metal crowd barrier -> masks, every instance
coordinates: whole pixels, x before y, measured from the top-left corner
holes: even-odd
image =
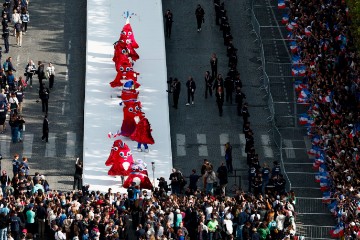
[[[260,79],[262,82],[262,86],[258,89],[266,91],[266,93],[263,99],[267,99],[267,108],[270,112],[270,116],[266,119],[272,124],[272,128],[268,131],[272,133],[273,139],[279,151],[279,161],[285,178],[288,183],[287,186],[287,191],[291,190],[291,182],[287,174],[284,166],[283,155],[283,139],[279,130],[276,125],[275,120],[275,111],[273,98],[270,89],[270,81],[268,76],[266,72],[265,63],[265,57],[263,43],[261,38],[260,29],[260,25],[256,17],[253,8],[253,4],[251,0],[251,8],[249,9],[251,17],[251,23],[253,27],[252,33],[256,34],[257,39],[255,41],[258,45],[260,52],[260,56],[258,60],[261,61],[261,65],[258,69],[261,71],[261,75]]]

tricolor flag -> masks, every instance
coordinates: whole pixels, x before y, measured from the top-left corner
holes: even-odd
[[[305,125],[309,123],[310,117],[311,116],[309,116],[305,113],[304,113],[300,115],[299,120],[299,124],[301,125]]]
[[[286,8],[285,1],[283,0],[278,0],[278,9],[285,9]]]
[[[290,23],[286,25],[286,29],[289,31],[292,31],[294,28],[294,26]]]
[[[287,14],[283,14],[282,18],[282,22],[283,24],[287,24],[289,20],[289,15]]]
[[[330,103],[332,100],[332,96],[330,95],[326,95],[328,96],[322,97],[321,101],[322,99],[322,102]]]
[[[325,192],[323,193],[322,202],[325,203],[330,203],[331,201],[330,196],[331,198],[331,193],[329,192]]]
[[[310,36],[311,34],[311,28],[310,27],[306,27],[305,30],[305,34],[306,36]]]
[[[312,106],[312,110],[318,110],[319,108],[319,107],[318,103],[314,103]]]
[[[307,89],[308,87],[308,85],[303,83],[300,81],[295,81],[294,85],[296,93],[297,92],[299,92],[303,89]]]
[[[293,66],[292,69],[292,76],[305,76],[306,74],[306,66],[302,65],[300,66]]]
[[[332,108],[330,108],[330,112],[332,117],[335,117],[337,114],[337,112]]]
[[[318,145],[319,144],[321,139],[319,135],[315,135],[314,137],[313,135],[312,142],[314,145]]]
[[[292,64],[295,65],[301,64],[301,59],[299,55],[293,55],[292,58]]]
[[[337,225],[334,229],[330,230],[330,234],[332,238],[339,238],[343,236],[344,234],[344,227],[341,225]]]
[[[292,20],[290,24],[295,28],[299,27],[298,26],[297,22],[293,20],[293,22]]]
[[[332,213],[336,213],[337,212],[336,208],[337,210],[337,201],[336,200],[332,202],[328,205],[328,207],[330,212]]]
[[[348,137],[352,139],[353,138],[356,136],[356,130],[353,128],[350,133]]]
[[[289,32],[287,36],[287,40],[288,38],[289,40],[293,39],[293,33],[291,32]]]
[[[308,89],[302,89],[299,94],[299,97],[304,98],[308,98],[311,94]]]
[[[291,41],[289,45],[290,45],[290,48],[291,52],[295,54],[296,52],[297,54],[298,48],[296,41]]]

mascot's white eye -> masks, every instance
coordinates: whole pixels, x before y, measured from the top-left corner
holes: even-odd
[[[129,30],[128,35],[132,35],[132,32],[130,31]]]
[[[133,112],[133,108],[131,106],[128,110],[129,112]]]
[[[127,44],[130,44],[131,42],[130,38],[129,40],[128,38],[126,41]]]
[[[124,157],[124,153],[122,152],[121,152],[118,154],[122,157]]]
[[[128,67],[127,66],[126,71],[130,71],[131,69],[132,68]]]
[[[124,67],[121,66],[120,69],[120,71],[124,71]]]
[[[130,156],[131,154],[131,152],[127,152],[127,156]]]
[[[124,50],[123,48],[122,53],[125,54],[126,52],[125,48]]]
[[[113,147],[114,152],[115,151],[118,151],[118,147]]]

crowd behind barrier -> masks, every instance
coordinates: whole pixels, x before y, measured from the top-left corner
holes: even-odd
[[[327,204],[337,223],[330,233],[334,238],[351,239],[360,239],[360,215],[359,172],[360,168],[359,157],[360,144],[359,139],[360,122],[359,109],[360,92],[359,87],[360,80],[359,76],[358,57],[350,30],[351,18],[346,2],[338,0],[314,1],[308,2],[291,0],[287,1],[279,0],[277,8],[286,10],[282,18],[282,20],[290,34],[286,37],[290,40],[289,48],[292,55],[292,75],[302,79],[295,82],[295,88],[298,94],[297,103],[309,105],[308,111],[300,116],[300,124],[307,127],[308,136],[311,138],[312,146],[308,153],[314,157],[314,168],[317,172],[315,180],[320,183],[321,190],[323,194],[323,202]]]

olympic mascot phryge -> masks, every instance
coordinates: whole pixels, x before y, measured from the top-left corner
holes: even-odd
[[[137,88],[140,86],[137,82],[137,77],[139,73],[133,71],[132,67],[135,61],[139,59],[139,56],[134,49],[139,47],[134,37],[133,31],[128,18],[121,32],[120,37],[118,41],[114,43],[114,54],[113,61],[115,62],[115,66],[117,73],[117,75],[114,80],[110,83],[111,87],[120,87],[127,80],[131,80],[135,82],[134,87]]]
[[[125,143],[120,139],[114,141],[110,154],[106,162],[105,163],[106,166],[111,166],[110,170],[108,171],[108,175],[113,176],[128,176],[132,170],[131,167],[134,162],[131,151],[127,144]]]
[[[130,135],[131,140],[138,142],[137,150],[140,152],[142,151],[141,146],[143,143],[145,150],[144,148],[145,153],[149,151],[148,146],[148,144],[154,144],[155,142],[153,138],[151,133],[152,131],[151,126],[148,120],[145,116],[144,113],[143,115],[137,116],[134,119],[137,124],[134,132]]]
[[[134,118],[137,116],[139,117],[143,115],[144,114],[142,111],[141,106],[141,102],[139,101],[127,101],[129,102],[124,102],[123,113],[123,120],[120,133],[121,135],[126,137],[130,137],[133,132],[135,131],[136,127],[136,123]]]
[[[142,189],[147,189],[151,190],[153,186],[149,178],[148,179],[148,175],[146,167],[147,166],[145,162],[140,159],[137,159],[132,166],[132,171],[129,175],[127,179],[125,181],[123,185],[124,188],[128,188],[131,186],[138,186]]]

